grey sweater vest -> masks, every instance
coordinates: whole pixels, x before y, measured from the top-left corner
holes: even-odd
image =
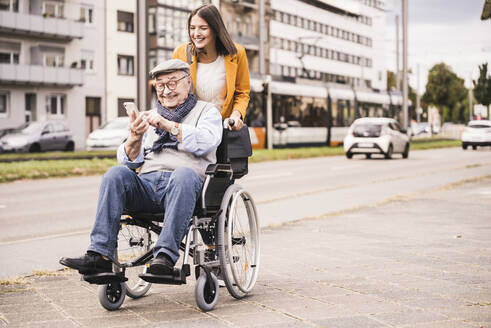
[[[216,148],[211,149],[209,152],[199,157],[183,149],[182,143],[178,143],[178,150],[168,148],[164,148],[160,153],[151,152],[146,155],[142,166],[140,170],[140,174],[156,171],[172,171],[180,167],[187,167],[193,169],[200,177],[204,178],[206,169],[209,164],[216,164]],[[203,101],[198,101],[196,105],[188,114],[181,123],[196,126],[201,116],[214,107],[214,105]],[[154,142],[158,139],[158,135],[155,131],[155,127],[150,127],[147,133],[144,146],[144,150],[151,149]]]

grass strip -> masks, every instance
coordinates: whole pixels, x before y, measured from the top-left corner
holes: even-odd
[[[116,158],[93,158],[91,159],[29,160],[13,162],[0,162],[0,183],[12,182],[12,181],[28,179],[41,179],[55,177],[84,176],[103,174],[111,167],[117,165]],[[344,151],[342,147],[312,147],[294,148],[274,149],[270,150],[264,149],[254,150],[253,155],[250,159],[250,163],[278,160],[283,160],[344,155]],[[415,150],[430,149],[448,147],[459,147],[462,143],[458,140],[453,140],[437,138],[425,138],[411,141],[411,150]],[[47,156],[54,153],[37,154],[38,155]],[[87,152],[76,152],[75,154],[82,153],[85,157]],[[97,151],[97,156],[101,153]]]
[[[34,153],[10,153],[0,154],[0,162],[26,161],[31,160],[46,160],[79,159],[106,158],[116,158],[116,151],[111,150],[109,151],[87,151],[65,152],[56,152]]]
[[[90,160],[84,159],[82,160],[57,160],[35,161],[30,161],[6,163],[0,163],[0,183],[10,182],[25,179],[41,179],[55,177],[82,176],[101,174],[105,173],[110,167],[117,164],[116,159],[92,159]]]

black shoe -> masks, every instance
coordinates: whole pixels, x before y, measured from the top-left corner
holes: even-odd
[[[112,261],[104,259],[101,255],[95,252],[88,251],[85,255],[77,258],[68,258],[64,257],[60,259],[59,263],[68,267],[78,270],[80,274],[86,275],[99,273],[112,272]]]
[[[148,269],[147,268],[147,273],[149,273],[155,275],[173,275],[174,264],[168,255],[164,253],[159,253],[156,258],[153,259]]]

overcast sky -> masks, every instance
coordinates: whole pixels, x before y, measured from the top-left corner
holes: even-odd
[[[479,71],[478,65],[488,61],[488,74],[491,74],[491,19],[480,21],[484,0],[408,0],[408,64],[414,73],[410,78],[411,87],[417,88],[417,68],[419,63],[420,76],[419,83],[419,91],[424,92],[427,80],[427,72],[433,65],[442,62],[450,66],[458,76],[467,80],[472,76],[472,79],[477,79]],[[386,45],[387,65],[390,70],[395,71],[396,66],[395,15],[399,15],[401,41],[400,50],[401,57],[400,62],[400,67],[402,71],[402,21],[401,6],[402,0],[387,0],[386,6],[387,10],[387,26],[385,39]]]

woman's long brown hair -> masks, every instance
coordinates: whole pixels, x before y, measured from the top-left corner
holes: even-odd
[[[212,4],[205,4],[193,10],[190,14],[188,20],[188,35],[190,39],[191,43],[191,53],[197,57],[199,51],[195,46],[191,39],[190,32],[190,25],[192,17],[196,15],[205,20],[214,33],[216,41],[215,40],[217,54],[225,56],[226,55],[233,55],[237,53],[237,49],[230,35],[227,30],[220,14],[217,8]]]

